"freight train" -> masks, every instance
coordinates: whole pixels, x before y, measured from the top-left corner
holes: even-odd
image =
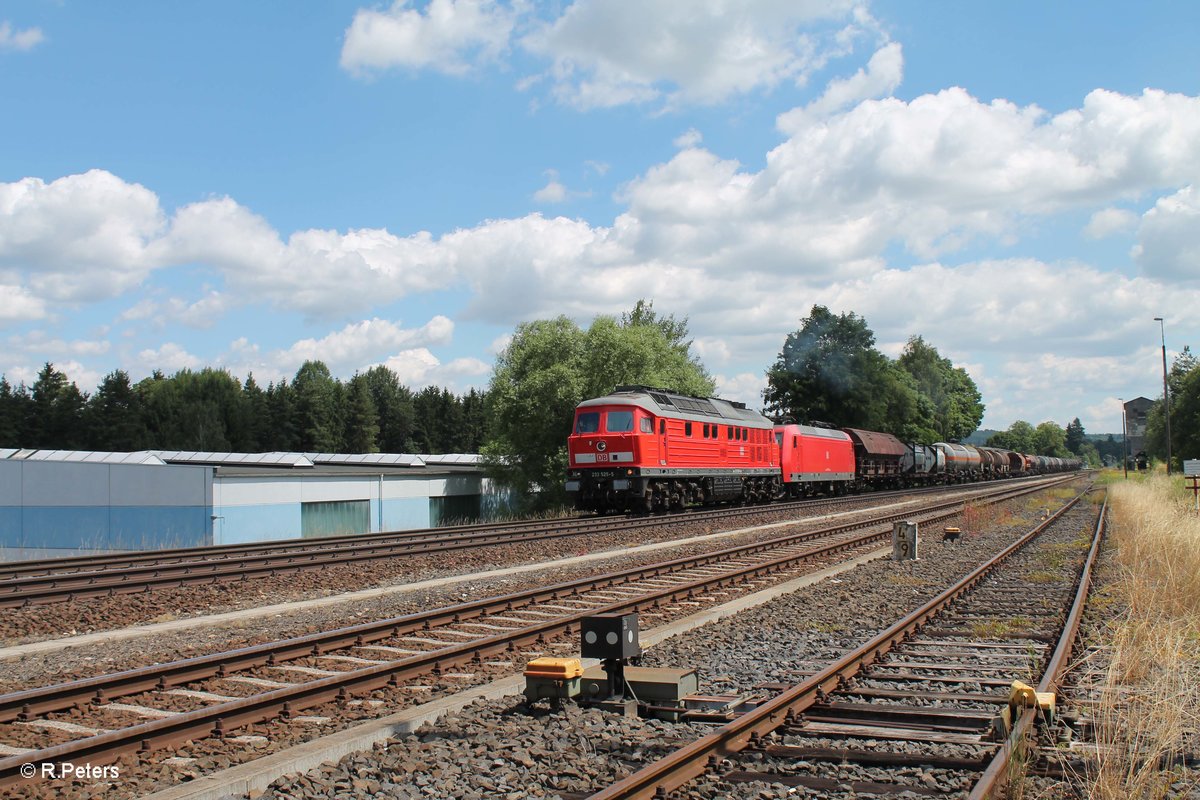
[[[852,428],[836,429],[812,425],[778,424],[740,402],[682,395],[671,391],[638,385],[617,387],[610,395],[585,401],[577,407],[568,445],[569,463],[565,488],[580,511],[642,513],[676,511],[692,506],[725,503],[763,503],[778,499],[850,493],[873,489],[967,482],[1075,470],[1081,467],[1078,461],[947,442],[928,444],[906,443],[889,434]]]

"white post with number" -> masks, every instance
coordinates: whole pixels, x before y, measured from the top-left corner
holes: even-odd
[[[893,549],[893,561],[918,560],[918,523],[909,521],[894,522],[892,539]]]

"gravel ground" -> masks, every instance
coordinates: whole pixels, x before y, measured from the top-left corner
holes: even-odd
[[[1039,762],[1062,766],[1071,778],[1056,778],[1027,774],[1022,779],[1024,795],[1031,798],[1061,798],[1065,800],[1087,800],[1091,795],[1081,779],[1087,779],[1089,770],[1079,757],[1094,740],[1090,723],[1098,710],[1093,706],[1078,702],[1097,699],[1110,663],[1110,651],[1107,645],[1111,635],[1108,625],[1125,611],[1106,591],[1107,586],[1118,579],[1118,568],[1113,563],[1110,552],[1102,552],[1093,579],[1091,598],[1082,623],[1079,642],[1073,656],[1073,664],[1058,699],[1059,724],[1040,738],[1033,757]],[[1166,778],[1159,797],[1200,799],[1200,768],[1181,766]],[[1191,752],[1194,760],[1200,760],[1200,731],[1194,731]],[[1073,746],[1083,745],[1083,749],[1069,749]]]
[[[539,587],[550,583],[561,582],[758,541],[815,528],[826,523],[801,521],[797,525],[750,532],[711,541],[694,542],[644,553],[630,553],[615,549],[612,557],[565,568],[538,570],[508,577],[458,583],[442,588],[386,595],[362,601],[316,607],[242,621],[85,647],[75,647],[51,653],[28,655],[2,662],[4,669],[0,675],[0,692],[10,692],[33,686],[65,681],[136,667],[293,637],[373,620],[385,619],[436,607]],[[433,576],[428,573],[407,576],[411,579],[425,580]]]
[[[480,797],[569,796],[573,792],[589,792],[645,762],[629,752],[646,756],[666,742],[690,739],[708,730],[698,725],[673,725],[612,717],[591,723],[593,713],[566,706],[559,714],[533,713],[515,697],[492,703],[483,703],[421,729],[416,735],[392,740],[372,753],[358,753],[304,775],[281,778],[262,796],[269,798],[366,797]],[[923,559],[914,563],[873,562],[735,617],[674,638],[646,653],[646,666],[693,666],[699,668],[702,692],[747,692],[763,681],[792,681],[801,673],[818,668],[930,598],[1032,526],[1045,506],[1060,506],[1059,500],[1013,500],[994,513],[978,514],[973,523],[977,531],[957,544],[925,543]],[[750,783],[742,786],[715,786],[686,796],[797,797],[803,791]],[[495,775],[520,776],[520,783],[495,784]],[[544,759],[548,742],[558,742],[565,748]],[[447,768],[454,771],[454,782],[443,781]],[[547,725],[556,726],[554,736],[546,736]],[[537,751],[538,757],[515,757]],[[1084,520],[1091,511],[1075,512]]]
[[[285,602],[326,597],[345,592],[470,573],[487,563],[489,569],[534,563],[719,532],[728,529],[731,523],[685,517],[625,533],[574,536],[525,544],[499,545],[435,555],[406,556],[387,560],[359,562],[244,582],[191,586],[133,594],[7,609],[0,616],[0,647],[131,626],[227,612]],[[738,519],[733,525],[740,528],[791,519],[796,511],[764,506],[762,512]],[[825,514],[819,506],[805,513]],[[864,507],[871,503],[869,494],[861,499]]]

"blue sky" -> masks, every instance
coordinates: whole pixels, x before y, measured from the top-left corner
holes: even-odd
[[[520,321],[566,313],[585,326],[597,314],[618,314],[644,296],[661,312],[689,317],[696,348],[726,396],[753,402],[784,339],[815,302],[863,315],[892,356],[916,333],[972,374],[984,394],[987,427],[1079,417],[1093,433],[1119,429],[1119,397],[1155,396],[1161,381],[1157,316],[1165,316],[1169,353],[1197,342],[1200,289],[1200,58],[1194,43],[1200,11],[1195,3],[964,3],[598,0],[547,3],[446,0],[396,4],[3,1],[0,14],[0,369],[12,383],[31,380],[51,360],[87,391],[117,367],[138,379],[155,370],[221,366],[265,382],[291,376],[306,358],[321,358],[340,378],[385,362],[411,385],[486,386],[495,354]]]

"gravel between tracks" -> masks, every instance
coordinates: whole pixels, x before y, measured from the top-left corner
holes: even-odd
[[[150,592],[6,609],[0,616],[0,647],[132,626],[246,609],[284,602],[325,597],[351,591],[470,573],[486,563],[489,568],[520,565],[714,533],[731,528],[730,521],[702,520],[686,516],[664,519],[664,524],[627,532],[572,536],[523,544],[504,544],[431,555],[403,556],[387,560],[357,562],[243,582],[193,585]],[[767,506],[759,513],[737,519],[731,526],[741,528],[789,519],[796,512]],[[862,497],[864,506],[870,504],[870,495]]]
[[[371,797],[445,797],[456,798],[561,796],[561,792],[590,791],[639,766],[627,755],[650,722],[612,717],[602,724],[589,724],[591,712],[569,709],[557,718],[531,713],[519,697],[477,705],[421,729],[416,734],[390,740],[385,749],[355,754],[304,775],[281,778],[261,796],[266,798]],[[763,681],[794,680],[801,673],[821,666],[916,607],[1010,542],[1036,522],[1040,508],[1059,502],[1010,500],[989,521],[979,522],[982,531],[955,545],[926,544],[923,559],[915,563],[873,562],[740,615],[666,641],[646,654],[646,665],[699,667],[702,692],[747,691]],[[738,787],[699,787],[695,797],[796,797],[801,791],[755,784]],[[688,740],[700,732],[695,725],[670,726],[668,735],[656,726],[644,750],[651,750],[667,736]],[[1094,507],[1085,503],[1064,522],[1071,536],[1090,529]],[[497,773],[520,775],[521,782],[509,793],[487,782]],[[568,767],[571,779],[582,778],[586,788],[576,789],[562,777]],[[495,745],[479,748],[480,736],[500,737]],[[452,785],[442,780],[451,764],[456,775]],[[523,759],[513,754],[535,752],[540,757]],[[548,748],[548,743],[560,739],[564,747]]]
[[[712,541],[693,542],[645,553],[612,548],[612,557],[567,568],[557,567],[506,577],[457,583],[441,589],[383,595],[364,601],[323,606],[221,625],[106,643],[102,646],[78,647],[45,654],[35,654],[1,662],[0,694],[32,686],[68,680],[292,637],[372,620],[389,618],[435,607],[534,588],[554,582],[565,581],[762,540],[829,524],[828,520],[801,520],[792,526],[750,532]],[[403,558],[408,570],[396,583],[470,572],[468,565],[422,570]],[[686,532],[672,524],[673,537],[658,532],[637,541],[621,542],[623,548],[685,536],[714,532],[708,528]],[[561,558],[561,554],[548,551],[539,558],[527,556],[512,557],[517,564]],[[777,515],[763,519],[757,517],[738,524],[743,527],[779,521]],[[263,603],[277,603],[282,597],[264,595]],[[603,552],[605,548],[595,546],[590,552]],[[69,604],[39,607],[48,610]],[[838,521],[848,521],[851,517],[841,516]],[[578,548],[566,555],[579,555]],[[472,566],[478,569],[479,559]]]

